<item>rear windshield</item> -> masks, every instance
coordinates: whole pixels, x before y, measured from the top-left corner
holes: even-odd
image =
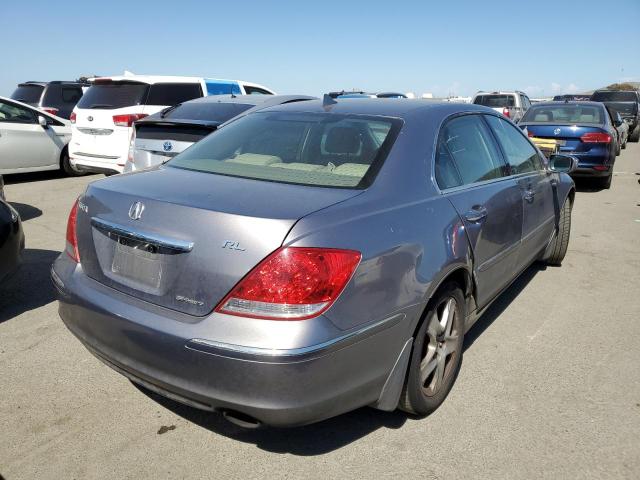
[[[144,83],[132,82],[112,82],[92,85],[84,94],[76,106],[82,109],[114,109],[144,104],[148,93],[149,85]]]
[[[562,123],[599,124],[603,123],[604,115],[602,108],[592,105],[543,105],[541,106],[532,106],[524,115],[522,122],[555,123]]]
[[[215,132],[177,156],[170,162],[170,166],[218,174],[261,180],[328,187],[363,188],[371,183],[393,143],[401,126],[401,120],[383,117],[313,113],[261,112],[248,115]]]
[[[600,92],[596,92],[592,95],[591,99],[594,101],[607,102],[611,101],[616,102],[627,102],[625,101],[633,102],[637,100],[637,95],[635,92],[627,91],[602,91]]]
[[[474,101],[474,104],[482,105],[493,108],[500,107],[511,107],[515,106],[515,99],[514,95],[489,94],[491,95],[477,95]]]
[[[232,103],[202,102],[189,102],[167,111],[162,118],[210,121],[222,123],[255,106],[251,104]]]
[[[16,89],[11,96],[12,99],[25,103],[32,104],[37,104],[39,101],[42,93],[44,89],[44,87],[40,85],[19,85]]]

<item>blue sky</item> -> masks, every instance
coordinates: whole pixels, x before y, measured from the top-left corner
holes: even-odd
[[[9,95],[19,81],[73,79],[82,74],[121,74],[125,69],[142,74],[195,75],[242,79],[267,85],[280,93],[320,94],[330,90],[358,88],[371,91],[390,90],[420,93],[470,95],[481,89],[522,89],[532,97],[587,90],[623,80],[640,81],[640,0],[617,0],[613,2],[538,0],[533,2],[452,0],[436,2],[416,1],[379,2],[371,1],[213,1],[82,1],[0,0],[2,59],[0,70],[0,95]]]

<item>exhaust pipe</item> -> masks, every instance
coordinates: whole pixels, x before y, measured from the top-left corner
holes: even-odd
[[[258,420],[250,416],[236,411],[230,410],[223,410],[222,414],[225,419],[231,423],[242,428],[251,429],[256,429],[262,426],[262,423]]]

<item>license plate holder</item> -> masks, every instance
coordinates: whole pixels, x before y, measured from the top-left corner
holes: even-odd
[[[113,274],[133,282],[155,289],[160,287],[163,275],[163,263],[158,253],[158,249],[155,245],[136,240],[115,235],[111,235],[112,239],[116,241],[111,270]]]

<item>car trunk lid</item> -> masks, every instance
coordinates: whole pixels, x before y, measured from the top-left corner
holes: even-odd
[[[595,144],[582,142],[581,137],[588,133],[608,133],[602,128],[592,125],[560,124],[548,124],[520,123],[520,127],[526,130],[527,134],[532,137],[557,140],[560,152],[573,152],[577,153],[588,152]]]
[[[332,189],[275,183],[210,174],[167,167],[141,174],[122,175],[91,184],[82,198],[78,218],[78,245],[83,269],[88,276],[106,285],[142,300],[196,316],[206,315],[256,264],[281,245],[288,232],[299,218],[359,194],[358,190]]]

